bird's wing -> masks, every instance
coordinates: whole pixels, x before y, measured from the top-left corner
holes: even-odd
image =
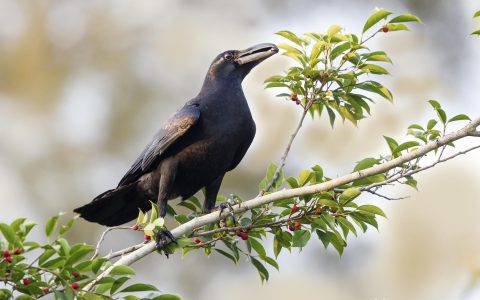
[[[119,186],[122,185],[127,184],[139,178],[154,167],[157,162],[157,160],[168,148],[171,145],[182,136],[193,126],[198,122],[200,115],[200,111],[199,106],[193,103],[189,103],[175,113],[172,117],[168,119],[164,125],[157,133],[149,144],[145,148],[129,170],[120,181]]]

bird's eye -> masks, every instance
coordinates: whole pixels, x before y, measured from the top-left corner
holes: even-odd
[[[231,52],[228,52],[224,54],[224,59],[228,60],[232,60],[234,56],[233,55]]]

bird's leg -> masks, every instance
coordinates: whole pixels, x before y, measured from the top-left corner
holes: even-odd
[[[205,187],[205,199],[203,207],[203,213],[206,214],[211,212],[215,207],[216,200],[221,183],[223,179],[224,174],[223,174],[215,180],[209,185]]]
[[[235,226],[237,225],[236,223],[236,219],[234,213],[233,204],[233,196],[231,196],[224,202],[222,202],[219,206],[219,211],[220,219],[224,210],[228,208],[229,212],[229,214],[231,217]]]
[[[161,173],[159,183],[159,189],[157,203],[159,210],[159,214],[161,218],[165,217],[167,208],[167,202],[169,198],[172,187],[174,183],[176,172],[176,165],[169,161],[165,161],[161,167]],[[170,242],[178,243],[169,230],[168,229],[156,231],[156,238],[155,236],[156,246],[157,250],[161,250],[168,258],[168,254],[167,247]]]

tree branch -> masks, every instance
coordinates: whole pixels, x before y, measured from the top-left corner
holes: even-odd
[[[434,150],[455,141],[472,135],[480,124],[480,117],[475,119],[461,129],[446,135],[399,157],[381,164],[321,183],[313,185],[290,189],[286,189],[265,195],[234,205],[233,209],[235,213],[241,213],[270,203],[288,198],[310,195],[325,191],[331,190],[339,186],[347,184],[357,180],[378,174],[384,173],[403,164],[421,157]],[[197,217],[171,230],[172,235],[177,238],[188,234],[196,229],[208,224],[214,223],[227,216],[230,213],[226,211],[223,213],[213,212],[209,214]],[[117,261],[110,267],[102,272],[95,280],[84,288],[87,290],[92,287],[102,278],[108,275],[113,267],[119,265],[130,265],[154,251],[155,251],[155,242],[149,242],[142,247],[129,254],[125,255]],[[446,161],[463,153],[460,152],[456,154],[439,161]],[[406,173],[412,174],[417,172],[421,169],[416,169]],[[478,146],[469,150],[477,149]],[[433,166],[428,166],[422,169],[428,168]],[[440,163],[438,161],[433,164]]]

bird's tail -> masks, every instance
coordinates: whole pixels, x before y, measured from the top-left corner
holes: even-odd
[[[137,190],[137,182],[134,182],[127,185],[117,187],[117,188],[105,192],[96,197],[93,201],[81,207],[74,209],[74,212],[78,213],[86,220],[108,226],[115,226],[123,224],[136,218],[138,214],[138,209],[147,210],[150,208],[150,203],[145,195]]]

